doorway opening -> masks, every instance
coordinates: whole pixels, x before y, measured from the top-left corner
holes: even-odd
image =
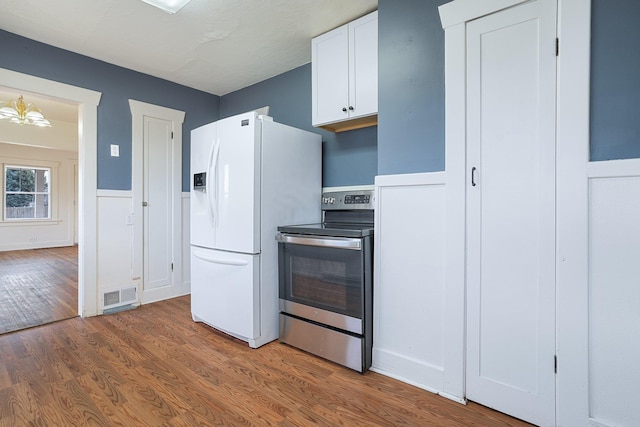
[[[72,210],[77,213],[77,231],[73,239],[77,244],[77,314],[83,317],[98,315],[97,278],[96,207],[97,165],[97,108],[102,93],[0,68],[0,80],[4,87],[14,92],[24,92],[76,106],[77,119],[77,159],[76,164],[77,178],[77,208]]]
[[[0,187],[2,191],[0,215],[0,334],[66,319],[78,315],[78,249],[77,245],[78,197],[78,105],[8,88],[0,88],[0,100],[16,99],[24,95],[27,103],[38,106],[53,126],[46,128],[12,123],[7,120],[0,120]]]

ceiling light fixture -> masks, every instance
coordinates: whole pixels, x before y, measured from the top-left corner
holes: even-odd
[[[0,119],[7,119],[14,123],[22,125],[26,124],[35,125],[41,127],[50,127],[51,125],[49,121],[44,116],[40,110],[33,103],[25,104],[22,94],[17,100],[12,100],[4,102],[0,101]]]
[[[172,14],[176,13],[188,3],[191,1],[189,0],[142,0],[142,1],[165,11]]]

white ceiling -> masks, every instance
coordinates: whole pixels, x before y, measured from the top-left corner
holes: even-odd
[[[170,14],[139,0],[0,0],[0,28],[19,35],[91,57],[217,95],[223,95],[248,86],[310,62],[311,55],[310,39],[376,9],[378,0],[193,0],[176,14]]]
[[[78,118],[78,110],[77,105],[66,103],[60,100],[32,93],[22,91],[18,92],[13,89],[0,86],[0,102],[15,100],[22,94],[25,104],[34,104],[43,113],[45,117],[55,125],[54,121],[69,122],[77,122]]]

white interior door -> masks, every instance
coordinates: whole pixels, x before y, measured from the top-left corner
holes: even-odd
[[[144,268],[143,277],[143,292],[157,288],[173,285],[173,222],[173,187],[172,182],[174,178],[172,171],[173,159],[172,122],[151,117],[144,117],[143,178],[143,261]]]
[[[129,220],[133,226],[133,248],[132,279],[138,286],[140,300],[143,304],[187,294],[190,290],[189,283],[182,283],[182,261],[183,239],[189,236],[182,236],[182,124],[184,120],[184,112],[129,99],[132,114],[133,158],[133,210]]]
[[[467,165],[469,174],[467,192],[467,355],[466,394],[469,399],[539,425],[553,425],[555,421],[555,159],[556,0],[536,0],[498,12],[467,24]]]

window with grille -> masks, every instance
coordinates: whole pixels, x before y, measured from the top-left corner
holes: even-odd
[[[13,220],[38,219],[50,219],[50,184],[51,170],[47,168],[23,166],[5,166],[5,174],[4,219],[8,221]]]

